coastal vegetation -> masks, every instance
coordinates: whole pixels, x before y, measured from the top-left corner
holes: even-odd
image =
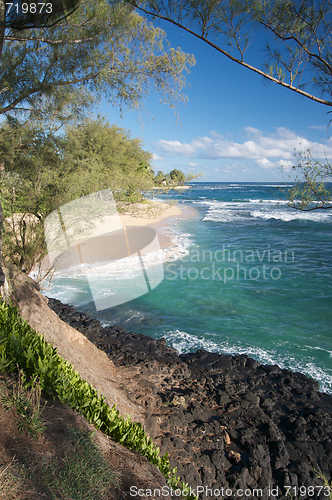
[[[9,24],[5,32],[0,77],[0,115],[13,115],[31,119],[36,116],[50,119],[53,123],[71,119],[77,121],[78,117],[84,116],[91,106],[103,96],[109,103],[122,109],[142,107],[142,100],[149,91],[155,89],[159,94],[162,101],[171,105],[177,101],[186,99],[182,92],[185,82],[184,74],[194,62],[193,56],[168,46],[165,34],[161,29],[155,27],[127,6],[121,6],[105,0],[82,0],[73,14],[60,20],[53,26],[17,30]],[[7,4],[7,19],[11,15]]]
[[[0,376],[0,410],[3,424],[6,428],[7,438],[7,446],[6,453],[10,452],[16,441],[20,440],[20,452],[0,466],[0,500],[24,500],[40,497],[61,500],[109,500],[109,491],[120,486],[119,477],[100,448],[91,429],[79,425],[64,406],[58,403],[57,408],[47,405],[51,411],[44,412],[47,403],[41,395],[39,383],[29,389],[24,388],[24,375],[12,373],[10,374],[2,372]],[[60,417],[64,422],[62,432],[57,434],[58,447],[52,444],[52,431]],[[34,453],[34,444],[38,446],[38,453]]]
[[[45,395],[56,397],[59,401],[76,410],[97,428],[131,450],[137,451],[144,456],[161,471],[167,480],[168,487],[178,488],[186,492],[188,485],[180,481],[175,469],[171,469],[167,453],[163,456],[159,455],[160,451],[148,436],[140,423],[132,422],[129,415],[125,418],[120,416],[116,406],[110,407],[104,398],[89,384],[83,380],[70,364],[59,356],[55,348],[53,347],[26,322],[19,316],[17,309],[3,302],[0,306],[0,372],[16,372],[18,368],[21,372],[22,388],[37,391],[41,390]],[[22,392],[19,399],[17,397],[6,399],[17,407],[19,401],[22,397]],[[39,411],[39,406],[35,415],[38,421]],[[189,494],[186,498],[192,499],[196,498]],[[37,429],[34,425],[33,432]],[[38,426],[38,431],[42,430]]]
[[[58,2],[51,16],[31,16],[29,9],[19,15],[13,15],[14,4],[0,2],[0,15],[2,19],[0,34],[0,115],[9,121],[11,130],[8,140],[8,124],[2,123],[1,142],[11,142],[16,153],[21,152],[24,144],[26,155],[33,162],[37,157],[36,146],[41,147],[41,159],[37,158],[38,178],[37,189],[33,184],[29,204],[34,204],[35,190],[39,189],[37,218],[40,222],[46,206],[59,195],[58,185],[53,176],[59,167],[59,155],[53,153],[58,144],[57,132],[65,125],[80,126],[96,101],[105,98],[111,104],[123,110],[141,108],[145,96],[152,90],[156,91],[161,101],[173,107],[174,103],[187,100],[182,91],[186,83],[185,74],[194,63],[194,57],[170,46],[163,31],[155,27],[127,6],[120,6],[106,0],[74,0],[66,3],[64,11],[62,2]],[[34,237],[26,238],[28,230],[26,220],[22,219],[14,236],[15,260],[21,269],[28,270],[33,260],[30,255]],[[20,189],[21,179],[14,173],[11,179],[12,198],[16,204],[16,191]],[[23,135],[29,135],[23,143],[19,140],[22,135],[22,128],[26,128]],[[0,262],[0,285],[5,281]],[[8,168],[2,157],[0,163],[1,169]],[[17,234],[26,239],[24,243],[18,241]],[[0,223],[3,219],[2,209],[0,205]],[[132,187],[129,178],[128,189],[130,194]],[[84,178],[78,188],[83,189]]]
[[[85,0],[73,3],[72,12],[60,11],[42,23],[30,15],[14,16],[8,12],[13,5],[1,2],[0,14],[4,22],[1,30],[0,113],[4,118],[1,124],[0,141],[1,201],[4,208],[4,257],[22,271],[29,272],[35,263],[43,258],[45,250],[42,224],[49,213],[68,201],[100,189],[112,188],[116,201],[126,203],[138,202],[156,185],[151,164],[151,155],[142,149],[140,140],[131,138],[129,133],[100,119],[94,120],[87,118],[94,103],[102,97],[122,110],[140,108],[144,96],[151,90],[156,90],[161,100],[173,107],[173,103],[186,100],[182,90],[185,85],[184,74],[194,62],[194,57],[170,47],[163,32],[126,7],[115,6],[105,0]],[[78,375],[71,366],[57,355],[56,351],[31,329],[11,306],[1,304],[0,372],[20,370],[22,383],[15,393],[4,395],[4,405],[15,410],[21,427],[36,435],[42,431],[39,418],[38,394],[50,394],[79,411],[98,428],[129,448],[139,452],[161,469],[172,487],[180,483],[175,470],[171,470],[167,456],[159,457],[159,451],[140,425],[120,416],[115,407],[110,408],[102,397]],[[63,488],[61,472],[48,467],[42,474],[46,480],[57,482],[56,498],[60,498],[59,488]],[[8,483],[8,468],[1,468],[2,492]],[[74,467],[84,476],[82,464],[74,463]],[[89,497],[85,483],[84,499]],[[76,498],[84,498],[77,492]]]
[[[128,205],[142,201],[147,197],[153,195],[156,188],[167,191],[176,185],[183,184],[194,178],[194,174],[187,176],[179,170],[173,170],[170,174],[162,175],[162,183],[160,172],[156,175],[151,167],[152,154],[144,150],[141,139],[131,137],[127,131],[109,123],[102,117],[85,119],[80,125],[74,124],[68,125],[62,134],[56,134],[44,128],[42,123],[36,121],[23,124],[14,119],[8,119],[0,130],[0,162],[1,168],[0,195],[4,216],[3,258],[28,274],[34,266],[44,258],[46,251],[44,233],[44,221],[47,216],[62,205],[80,197],[105,189],[111,189],[119,210],[128,210]]]

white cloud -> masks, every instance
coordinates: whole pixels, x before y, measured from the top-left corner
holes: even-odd
[[[213,131],[208,136],[194,138],[190,144],[177,141],[172,141],[160,140],[156,145],[159,150],[171,156],[179,156],[195,158],[214,159],[218,159],[225,158],[243,160],[255,160],[258,165],[264,169],[270,169],[281,165],[278,159],[282,158],[283,163],[291,162],[294,157],[294,151],[303,151],[310,149],[312,156],[318,158],[332,157],[332,139],[328,139],[325,145],[320,143],[311,141],[306,138],[296,134],[285,127],[280,127],[276,128],[276,132],[272,134],[265,134],[261,131],[252,127],[245,127],[245,131],[247,135],[248,139],[242,142],[236,142],[225,137]]]
[[[184,143],[180,143],[179,141],[172,141],[160,140],[157,144],[159,148],[163,151],[172,155],[183,156],[191,156],[195,155],[195,146]]]
[[[189,162],[189,166],[194,167],[198,166],[198,164],[193,162]]]
[[[265,158],[257,160],[257,163],[261,168],[266,169],[270,169],[275,167],[275,164],[267,159]]]
[[[295,162],[290,161],[281,159],[281,160],[278,161],[278,165],[285,171],[289,172],[291,171],[293,167]]]
[[[153,153],[152,155],[152,159],[155,161],[165,161],[165,158],[161,156],[156,155],[158,154]]]

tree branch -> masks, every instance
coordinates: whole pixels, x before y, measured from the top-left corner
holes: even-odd
[[[135,1],[129,0],[132,5],[146,15],[166,21],[180,28],[206,43],[216,50],[221,53],[234,62],[250,70],[279,85],[303,96],[318,103],[323,104],[328,106],[332,106],[332,101],[320,98],[302,89],[287,83],[280,79],[278,79],[267,73],[235,57],[203,36],[195,32],[178,22],[160,14],[151,12],[140,6]]]

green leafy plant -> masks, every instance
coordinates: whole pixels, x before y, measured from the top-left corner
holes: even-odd
[[[0,399],[5,409],[13,411],[17,420],[18,429],[22,432],[26,432],[33,437],[37,437],[45,429],[41,417],[42,409],[40,403],[41,393],[41,389],[38,383],[28,391],[24,389],[25,378],[24,374],[19,373],[18,381],[13,381],[11,385],[6,388]]]

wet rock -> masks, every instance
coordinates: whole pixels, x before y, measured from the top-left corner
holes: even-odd
[[[319,384],[300,373],[294,373],[278,366],[261,365],[255,360],[246,355],[231,356],[212,353],[205,350],[179,355],[177,351],[168,346],[165,339],[153,339],[145,335],[128,332],[120,325],[111,325],[103,328],[100,322],[55,299],[49,299],[49,306],[65,321],[79,330],[108,355],[115,364],[136,369],[140,388],[146,391],[145,399],[139,401],[146,409],[145,428],[161,448],[161,453],[168,451],[172,467],[178,467],[178,475],[192,487],[202,485],[229,488],[261,488],[265,491],[261,498],[267,499],[268,488],[277,486],[284,492],[284,486],[323,485],[314,469],[322,471],[329,481],[332,476],[332,396],[318,392]],[[148,395],[152,393],[159,402],[152,412]],[[140,395],[132,394],[134,403]],[[205,500],[204,493],[200,498]]]

